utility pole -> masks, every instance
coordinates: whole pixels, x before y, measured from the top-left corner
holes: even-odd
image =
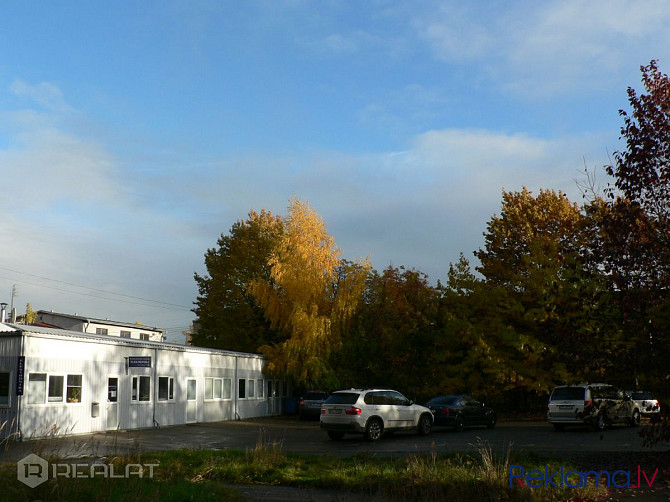
[[[14,299],[18,294],[17,285],[15,284],[13,284],[11,291],[11,303],[10,312],[13,312],[14,306]]]

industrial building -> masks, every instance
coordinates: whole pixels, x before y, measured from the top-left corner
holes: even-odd
[[[75,434],[120,429],[133,429],[266,416],[282,413],[282,397],[289,389],[282,389],[281,381],[265,378],[263,373],[264,359],[262,355],[188,346],[155,341],[30,325],[0,323],[0,436],[19,438],[43,437],[53,434]]]

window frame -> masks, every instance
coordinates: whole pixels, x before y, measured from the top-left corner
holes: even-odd
[[[27,405],[80,405],[83,401],[84,378],[82,373],[55,373],[37,371],[28,373],[26,381],[26,385]],[[72,381],[70,377],[79,377],[79,385]],[[77,399],[75,389],[79,390]],[[60,386],[60,392],[56,392],[59,386]],[[56,384],[60,378],[60,385]],[[44,380],[36,378],[41,376]],[[38,392],[35,391],[37,387]]]
[[[151,403],[151,375],[133,375],[131,379],[131,385],[130,400],[131,404],[136,404]],[[142,387],[142,382],[147,378],[149,388],[147,392],[141,395]],[[146,394],[147,399],[140,399]]]
[[[65,380],[65,402],[68,404],[78,404],[82,403],[83,391],[83,375],[74,373],[72,374],[67,374]],[[78,385],[73,381],[71,385],[70,381],[70,377],[79,377],[79,381]],[[78,398],[76,391],[78,388]]]
[[[157,401],[159,402],[174,402],[174,377],[170,376],[158,376]],[[161,383],[165,381],[167,378],[167,389],[162,389],[167,391],[167,397],[161,397]]]
[[[205,377],[205,384],[204,401],[227,401],[232,400],[232,395],[231,391],[232,387],[232,379],[228,377]]]

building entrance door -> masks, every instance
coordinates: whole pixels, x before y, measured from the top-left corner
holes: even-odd
[[[106,414],[106,426],[107,430],[118,429],[120,424],[119,421],[118,396],[118,377],[109,377],[108,382]]]
[[[186,423],[191,423],[196,422],[197,416],[197,403],[196,399],[197,395],[197,385],[195,379],[187,379],[187,383],[186,418]]]

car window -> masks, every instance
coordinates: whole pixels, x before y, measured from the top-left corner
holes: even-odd
[[[364,402],[369,405],[382,405],[387,404],[387,400],[383,392],[377,392],[368,392],[364,397]]]
[[[335,393],[330,396],[325,402],[325,404],[355,404],[359,397],[359,393]]]
[[[585,389],[582,387],[559,387],[554,389],[551,396],[550,400],[584,400]]]
[[[464,398],[464,399],[466,406],[474,407],[477,406],[481,406],[481,404],[476,400],[472,398]]]
[[[326,398],[326,393],[314,392],[309,392],[304,395],[303,399],[308,400],[322,400]]]
[[[632,395],[632,399],[637,400],[652,400],[654,399],[653,395],[649,392],[633,392]]]
[[[388,393],[389,399],[391,404],[399,406],[405,406],[409,404],[409,400],[405,396],[398,392],[394,391],[389,391]]]
[[[445,406],[454,405],[458,400],[458,396],[443,396],[437,397],[432,399],[427,402],[427,405],[441,405]]]
[[[591,388],[592,396],[597,399],[618,399],[618,392],[616,388],[612,386],[606,385],[608,386],[599,386]]]

